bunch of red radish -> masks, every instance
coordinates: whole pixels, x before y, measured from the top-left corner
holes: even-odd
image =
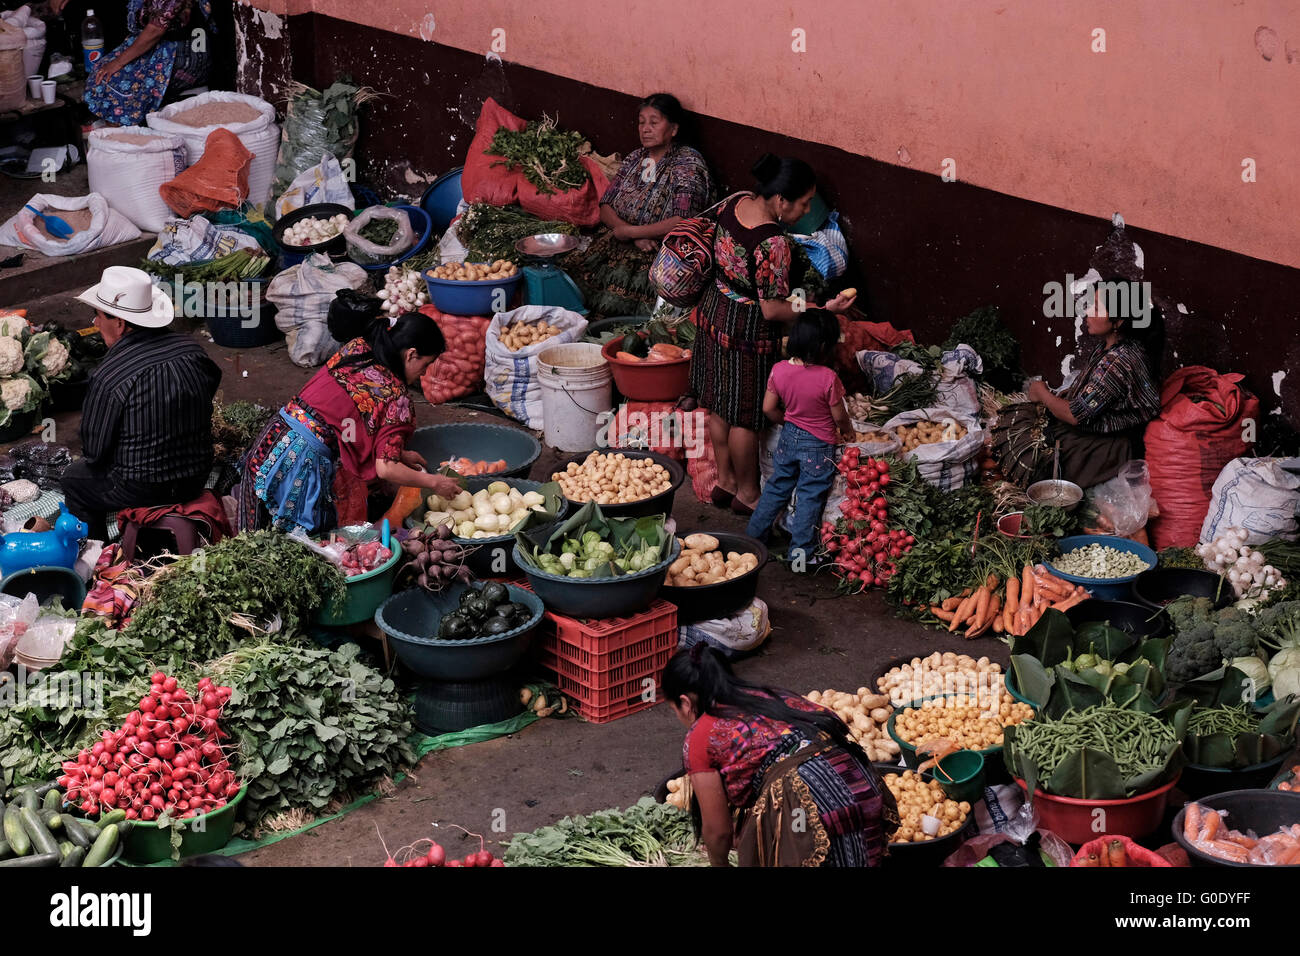
[[[835,467],[845,480],[849,492],[840,506],[840,518],[822,523],[821,536],[822,549],[832,558],[836,575],[859,591],[872,587],[884,587],[895,571],[894,560],[911,550],[916,539],[903,529],[889,529],[888,524],[888,504],[885,491],[891,480],[888,462],[870,457],[864,461],[858,448],[849,445]]]
[[[468,854],[462,859],[447,859],[446,853],[442,846],[431,840],[420,840],[410,846],[400,848],[395,857],[389,854],[385,845],[385,867],[450,867],[463,868],[506,867],[504,860],[494,857],[492,853],[486,850],[483,838],[478,834],[468,834],[480,838],[480,850]],[[427,851],[419,848],[426,842],[430,844]],[[464,828],[457,827],[467,833]]]
[[[89,817],[121,807],[129,820],[153,821],[165,813],[173,817],[190,818],[221,808],[239,792],[240,785],[219,742],[228,736],[218,725],[222,709],[232,692],[229,687],[216,687],[208,677],[199,680],[195,700],[174,679],[158,671],[152,675],[150,692],[126,718],[121,730],[104,732],[100,741],[80,753],[75,761],[65,761],[58,783],[66,792],[66,800]]]

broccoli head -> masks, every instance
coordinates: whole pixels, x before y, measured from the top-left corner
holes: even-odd
[[[1171,644],[1166,663],[1168,676],[1173,682],[1186,682],[1216,669],[1223,659],[1216,644],[1214,626],[1206,620],[1178,632]]]
[[[1241,621],[1248,621],[1250,618],[1249,614],[1239,609],[1235,605],[1230,605],[1217,612],[1216,619],[1218,624],[1226,624]]]
[[[1255,653],[1258,638],[1254,629],[1246,619],[1217,624],[1214,629],[1214,643],[1219,656],[1224,659],[1230,659],[1249,656]]]
[[[1213,604],[1209,598],[1184,596],[1168,604],[1165,609],[1175,627],[1179,631],[1189,628],[1198,623],[1209,621],[1213,614]]]
[[[1269,606],[1259,613],[1255,620],[1255,624],[1263,640],[1272,647],[1279,647],[1300,642],[1300,600],[1280,602]]]

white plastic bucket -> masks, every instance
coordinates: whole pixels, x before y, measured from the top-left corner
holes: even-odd
[[[544,442],[548,445],[566,452],[586,451],[595,447],[600,418],[612,410],[612,377],[608,363],[601,353],[601,345],[589,343],[569,343],[545,350],[537,356],[538,379],[542,392]]]

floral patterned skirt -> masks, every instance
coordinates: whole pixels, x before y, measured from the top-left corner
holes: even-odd
[[[268,424],[241,463],[243,478],[240,488],[240,531],[269,526],[285,531],[301,528],[308,532],[325,530],[334,526],[335,515],[331,492],[336,466],[335,458],[330,449],[297,422],[293,424],[282,414]]]

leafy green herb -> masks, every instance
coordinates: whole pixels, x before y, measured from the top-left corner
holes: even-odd
[[[1075,513],[1063,508],[1033,504],[1029,504],[1024,508],[1020,534],[1043,535],[1059,538],[1077,534],[1080,528],[1080,523]]]
[[[471,205],[456,224],[457,236],[467,248],[469,261],[493,261],[503,258],[517,263],[522,257],[514,245],[518,240],[535,235],[553,233],[576,235],[579,227],[559,220],[546,221],[525,212],[516,206],[499,207],[481,203]]]
[[[396,220],[388,218],[373,218],[363,227],[359,231],[359,235],[370,242],[380,246],[387,246],[391,243],[398,230],[398,224]]]
[[[1019,341],[1000,320],[998,307],[985,306],[960,319],[954,324],[944,345],[944,349],[951,349],[963,343],[972,347],[980,356],[983,368],[983,377],[991,379],[996,386],[1009,388],[1018,371],[1019,355]]]
[[[611,867],[704,865],[708,862],[696,849],[697,842],[688,813],[645,796],[637,804],[622,811],[615,809],[564,818],[554,825],[515,835],[508,845],[504,860],[510,866],[606,866]]]
[[[544,195],[580,188],[588,182],[589,174],[581,162],[579,149],[584,141],[581,134],[572,130],[560,130],[553,119],[545,117],[541,120],[529,121],[523,130],[514,131],[504,127],[499,128],[486,152],[503,157],[505,162],[493,164],[521,169],[526,179]]]
[[[942,362],[942,349],[937,346],[926,346],[907,341],[896,344],[891,351],[900,358],[915,362],[930,372],[936,372],[940,370]]]

